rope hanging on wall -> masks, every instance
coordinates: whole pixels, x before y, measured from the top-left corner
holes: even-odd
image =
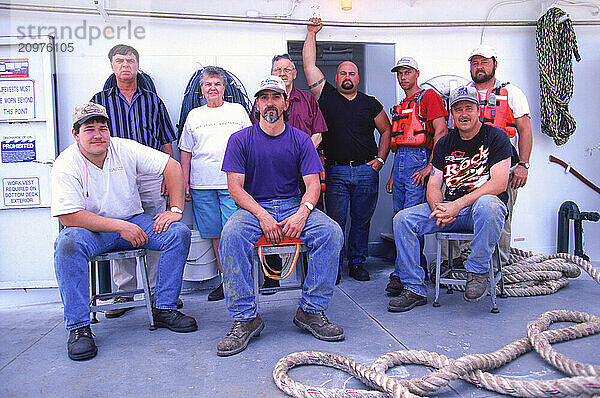
[[[578,62],[580,59],[577,42],[572,22],[567,14],[561,9],[554,7],[548,10],[537,22],[536,35],[536,46],[539,65],[541,104],[541,129],[543,133],[553,138],[557,145],[564,145],[576,129],[576,120],[569,114],[568,105],[573,93],[572,53]]]

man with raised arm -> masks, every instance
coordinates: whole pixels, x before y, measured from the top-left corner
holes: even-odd
[[[342,62],[338,67],[335,79],[336,87],[327,82],[322,72],[316,65],[316,36],[323,26],[319,18],[312,18],[307,28],[307,34],[303,48],[303,62],[304,70],[310,90],[318,101],[328,127],[328,132],[323,138],[325,158],[326,189],[325,200],[327,214],[336,221],[344,231],[346,224],[346,214],[350,208],[350,228],[347,245],[347,253],[349,273],[355,280],[366,281],[370,279],[368,271],[363,267],[368,251],[368,241],[371,218],[375,210],[378,196],[379,175],[389,151],[391,125],[381,103],[375,98],[358,91],[359,73],[357,66],[349,61]],[[380,132],[379,147],[375,142],[374,129]],[[344,257],[340,254],[340,268]]]

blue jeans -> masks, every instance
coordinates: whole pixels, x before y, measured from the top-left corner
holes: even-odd
[[[93,232],[87,229],[78,227],[67,227],[60,232],[55,242],[54,265],[62,301],[64,306],[64,320],[67,330],[72,330],[90,324],[89,309],[90,296],[89,287],[89,270],[88,263],[93,257],[111,250],[133,249],[131,243],[125,240],[117,233]],[[188,227],[181,222],[172,223],[167,230],[159,234],[153,233],[153,215],[139,214],[127,220],[141,228],[148,237],[148,242],[140,247],[161,252],[159,261],[153,306],[158,309],[176,309],[176,302],[181,289],[183,272],[190,245],[191,233]]]
[[[432,152],[423,147],[411,146],[399,146],[395,155],[393,167],[394,172],[393,189],[393,209],[395,215],[398,211],[426,202],[426,183],[419,185],[413,185],[411,176],[415,173],[423,169],[427,166]],[[427,267],[427,262],[423,253],[424,243],[424,237],[419,237],[420,251],[420,265],[426,269]],[[398,274],[397,268],[394,274]]]
[[[350,227],[347,246],[348,264],[359,265],[365,262],[368,252],[368,242],[370,222],[376,206],[378,197],[379,174],[370,166],[365,164],[358,166],[344,166],[326,165],[326,188],[325,201],[327,214],[338,223],[342,230],[345,231],[347,213],[350,208]],[[343,260],[343,251],[339,257],[340,267]]]
[[[251,260],[255,245],[263,233],[257,218],[245,209],[239,208],[229,219],[223,229],[219,248],[219,252],[223,269],[223,284],[226,302],[230,315],[234,320],[252,320],[257,314],[254,298]],[[338,225],[318,209],[314,209],[308,217],[300,238],[309,249],[308,256],[308,271],[304,282],[300,306],[305,312],[314,313],[326,310],[332,296],[337,275],[338,256],[343,243],[343,234]],[[279,200],[262,201],[258,203],[278,222],[296,213],[300,203],[299,197]]]
[[[470,206],[462,209],[454,222],[443,228],[436,226],[436,219],[428,219],[431,212],[429,204],[425,203],[401,211],[393,218],[393,226],[397,252],[395,268],[405,288],[421,296],[427,296],[424,281],[425,273],[419,262],[419,252],[418,237],[423,235],[440,231],[473,231],[474,237],[470,245],[471,253],[467,259],[465,267],[468,272],[483,273],[488,271],[494,248],[499,239],[503,228],[507,213],[506,205],[495,195],[483,195]]]

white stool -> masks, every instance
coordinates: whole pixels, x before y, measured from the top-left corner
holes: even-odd
[[[150,324],[150,330],[156,330],[152,313],[152,305],[149,285],[146,267],[146,249],[130,249],[132,250],[112,251],[104,253],[95,257],[90,260],[90,285],[91,289],[90,308],[92,315],[91,323],[97,323],[96,312],[116,309],[145,306]],[[142,277],[143,289],[138,289],[113,293],[101,293],[97,294],[97,285],[98,262],[103,261],[110,261],[130,258],[135,258],[137,266]],[[144,293],[144,299],[131,302],[103,304],[98,305],[96,300],[105,300],[120,296],[134,295],[139,293]]]
[[[449,269],[442,273],[441,268],[441,249],[442,241],[463,240],[472,240],[475,234],[468,232],[438,232],[435,234],[437,242],[436,273],[435,283],[436,291],[435,299],[433,303],[433,307],[440,307],[439,300],[440,284],[449,285],[447,292],[450,295],[453,291],[451,286],[466,286],[466,280],[452,278],[450,273],[466,273],[466,269],[456,269],[452,268],[452,260],[453,258],[452,247],[449,243],[448,258]],[[490,292],[492,304],[491,313],[500,313],[496,301],[497,296],[496,291],[497,286],[500,285],[500,297],[506,297],[502,272],[502,267],[500,259],[499,246],[496,244],[489,269],[489,274]]]

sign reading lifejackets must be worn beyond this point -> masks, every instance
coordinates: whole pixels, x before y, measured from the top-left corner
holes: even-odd
[[[38,177],[31,177],[27,178],[4,178],[2,181],[3,189],[4,205],[9,206],[20,207],[36,205],[40,205],[40,194],[39,181]]]
[[[33,80],[14,80],[2,79],[0,82],[0,120],[6,121],[29,120],[35,119],[35,101],[34,84]]]

